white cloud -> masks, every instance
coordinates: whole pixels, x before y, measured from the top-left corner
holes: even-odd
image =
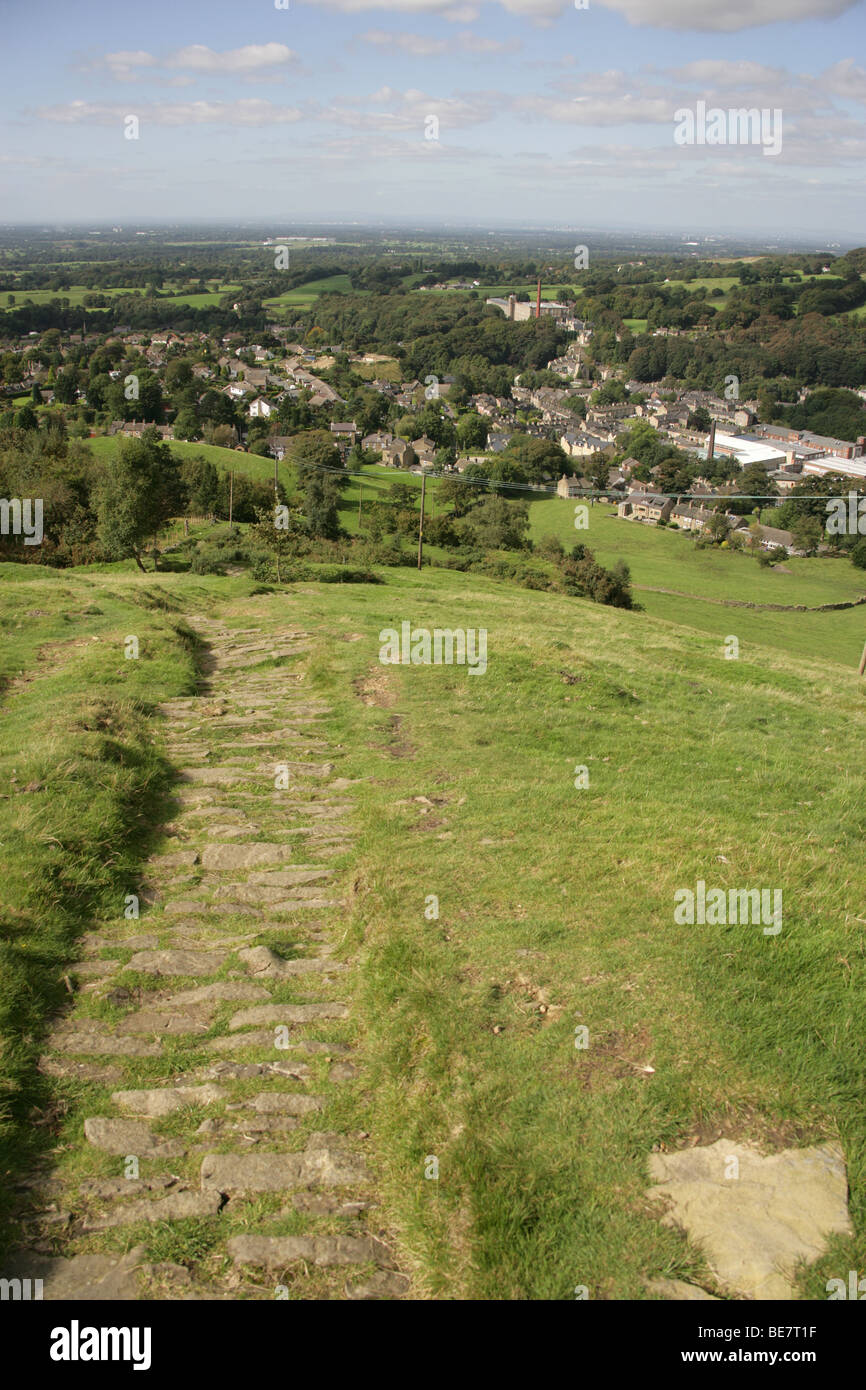
[[[823,73],[818,80],[819,84],[834,95],[845,100],[851,100],[866,105],[866,72],[863,68],[857,67],[852,59],[847,59],[837,63]]]
[[[107,54],[99,65],[107,66],[112,77],[118,80],[124,80],[135,79],[136,75],[141,69],[156,66],[156,60],[151,54],[145,51],[120,51]]]
[[[621,14],[634,26],[718,32],[733,32],[779,22],[791,23],[802,20],[831,19],[854,7],[860,0],[599,0],[604,6]]]
[[[771,23],[834,18],[852,8],[859,0],[592,0],[600,6],[619,13],[635,26],[719,32],[734,32]],[[479,5],[455,4],[454,0],[302,0],[308,6],[334,10],[347,14],[375,11],[404,15],[435,15],[454,22],[471,22],[478,17]],[[495,0],[507,13],[542,23],[549,23],[573,8],[573,0]]]
[[[168,55],[164,62],[164,66],[205,73],[253,73],[286,65],[295,61],[297,55],[284,44],[272,42],[262,45],[250,45],[220,53],[213,50],[204,45],[190,45]]]
[[[161,126],[236,125],[258,127],[291,123],[302,119],[302,113],[295,108],[276,106],[266,100],[240,100],[232,102],[132,103],[121,105],[78,100],[50,107],[39,108],[36,114],[43,119],[61,124],[86,124],[104,126],[121,125],[130,114],[138,116],[143,132],[148,123]]]
[[[204,45],[190,45],[162,56],[145,51],[121,51],[110,53],[88,65],[92,69],[106,69],[114,80],[126,82],[148,80],[164,85],[185,85],[192,81],[192,77],[178,75],[183,72],[203,75],[232,74],[252,80],[258,77],[271,75],[297,62],[297,54],[284,44],[274,42],[261,45],[249,45],[219,53]],[[171,70],[175,75],[167,79],[158,77],[159,70]]]
[[[488,122],[501,114],[507,105],[509,97],[498,93],[474,93],[469,96],[436,97],[414,89],[403,92],[385,86],[367,98],[346,98],[319,109],[318,114],[322,119],[367,130],[392,131],[423,130],[429,116],[436,116],[444,131],[465,128]],[[366,111],[358,109],[366,104],[379,109]]]
[[[752,84],[778,82],[783,75],[783,70],[745,59],[734,61],[706,59],[692,62],[678,68],[670,70],[670,75],[684,82],[718,87],[740,86],[747,82]]]

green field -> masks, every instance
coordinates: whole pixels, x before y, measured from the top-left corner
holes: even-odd
[[[17,309],[30,302],[35,305],[45,305],[53,300],[67,299],[73,307],[82,307],[85,296],[98,295],[113,298],[130,294],[145,299],[145,291],[139,287],[101,288],[96,289],[72,284],[68,290],[28,290],[0,292],[0,304],[5,309]],[[196,308],[216,306],[225,294],[241,289],[239,285],[229,284],[205,293],[187,293],[167,294],[164,288],[153,302],[172,307],[185,305]],[[13,293],[16,303],[10,307],[7,302],[8,293]]]
[[[665,283],[668,288],[685,288],[691,291],[702,289],[710,290],[721,289],[724,293],[725,298],[732,287],[739,284],[738,277],[731,276],[729,277],[697,277],[692,280],[685,280],[673,279]],[[719,299],[712,302],[723,303],[725,299]]]
[[[344,294],[358,293],[363,295],[369,291],[353,291],[350,277],[346,274],[338,274],[326,278],[310,281],[277,297],[263,301],[265,306],[272,310],[293,307],[310,307],[325,292]]]
[[[171,451],[181,458],[192,457],[203,457],[223,471],[233,470],[255,479],[272,480],[274,468],[273,460],[259,457],[241,450],[226,449],[201,442],[168,441]],[[112,458],[116,453],[120,436],[96,436],[86,441],[97,458]]]

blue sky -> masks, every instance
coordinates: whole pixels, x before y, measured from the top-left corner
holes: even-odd
[[[633,228],[808,234],[825,244],[840,239],[866,241],[865,0],[590,0],[584,9],[567,0],[349,0],[260,0],[159,0],[134,5],[95,0],[4,0],[4,86],[0,99],[0,194],[4,221],[124,222],[197,219],[303,221],[537,223],[574,229]],[[781,152],[767,156],[760,144],[676,144],[674,112],[707,108],[781,110]]]

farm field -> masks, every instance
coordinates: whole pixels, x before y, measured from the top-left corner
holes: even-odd
[[[265,300],[264,304],[269,310],[293,307],[309,307],[325,292],[344,294],[358,293],[364,294],[369,292],[361,290],[353,290],[350,278],[347,274],[339,274],[322,279],[310,281],[277,297]]]
[[[71,305],[81,307],[85,298],[90,295],[101,295],[111,298],[129,295],[145,298],[145,291],[140,287],[94,288],[72,284],[68,290],[28,290],[0,292],[0,306],[7,309],[21,307],[29,301],[36,305],[44,305],[55,299],[68,299]],[[224,295],[240,288],[236,283],[205,293],[188,293],[166,294],[164,290],[156,297],[160,305],[175,306],[187,305],[198,308],[216,305]],[[7,301],[9,292],[13,294],[16,303],[10,306]]]

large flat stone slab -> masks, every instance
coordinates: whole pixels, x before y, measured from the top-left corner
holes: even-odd
[[[132,957],[127,969],[158,975],[195,977],[216,973],[227,959],[226,953],[215,951],[211,952],[180,949],[165,949],[152,951],[142,951]]]
[[[206,786],[228,786],[239,785],[251,779],[235,769],[220,767],[188,767],[182,772],[181,780],[186,783],[191,783]]]
[[[172,851],[164,854],[152,856],[148,862],[149,867],[154,870],[169,869],[175,869],[185,867],[194,867],[198,862],[199,856],[197,851],[193,849]]]
[[[199,1218],[216,1215],[220,1209],[221,1195],[216,1192],[187,1192],[172,1193],[159,1199],[141,1199],[119,1205],[99,1217],[85,1219],[84,1227],[86,1232],[94,1232],[139,1222],[172,1221],[192,1217]]]
[[[147,1124],[139,1121],[117,1119],[105,1117],[88,1117],[84,1124],[85,1137],[94,1147],[115,1156],[162,1157],[176,1157],[185,1153],[185,1145],[179,1141],[164,1139],[154,1135]]]
[[[228,1241],[228,1252],[237,1265],[253,1265],[271,1270],[280,1269],[300,1260],[319,1266],[341,1266],[372,1263],[377,1265],[390,1264],[391,1258],[387,1248],[380,1242],[368,1236],[273,1237],[241,1234]]]
[[[292,849],[290,845],[264,842],[250,842],[243,844],[229,844],[211,845],[202,850],[201,859],[203,868],[219,870],[237,870],[290,861],[292,857]]]
[[[286,870],[258,871],[250,873],[248,881],[251,884],[281,888],[293,887],[308,884],[327,878],[333,877],[333,871],[309,866],[299,866]]]
[[[244,963],[251,974],[270,978],[277,977],[287,977],[312,973],[340,973],[346,970],[347,966],[319,957],[285,960],[266,947],[260,946],[238,950],[238,958]]]
[[[120,1081],[123,1075],[123,1069],[118,1066],[103,1065],[67,1059],[58,1059],[44,1056],[39,1063],[39,1071],[47,1075],[67,1079],[73,1079],[103,1084],[110,1084]]]
[[[366,1181],[368,1176],[364,1157],[347,1151],[339,1135],[314,1134],[303,1152],[288,1154],[209,1154],[203,1159],[201,1173],[202,1190],[215,1189],[225,1194],[237,1192],[276,1192],[319,1184],[323,1186],[348,1186]]]
[[[161,1052],[161,1044],[157,1041],[146,1042],[143,1038],[116,1035],[103,1032],[103,1027],[92,1020],[81,1019],[76,1026],[55,1031],[48,1040],[48,1045],[54,1050],[62,1053],[85,1056],[115,1056],[158,1057]]]
[[[171,1114],[187,1106],[212,1104],[227,1099],[230,1093],[216,1085],[206,1084],[200,1086],[170,1087],[152,1089],[117,1091],[110,1096],[113,1103],[133,1114],[155,1118]]]
[[[270,997],[267,989],[262,985],[244,981],[221,981],[180,992],[172,996],[169,1002],[172,1008],[184,1008],[190,1005],[217,1002],[254,1002],[266,1000]]]
[[[342,1019],[349,1016],[349,1008],[343,1004],[309,1004],[303,1005],[273,1004],[257,1006],[239,1012],[231,1018],[229,1026],[232,1030],[264,1024],[279,1025],[302,1024],[322,1019]]]
[[[392,1271],[378,1270],[368,1278],[356,1283],[347,1282],[344,1291],[347,1299],[357,1301],[375,1301],[401,1298],[410,1290],[410,1281],[405,1275]]]
[[[663,1221],[682,1227],[703,1250],[708,1263],[722,1290],[760,1300],[794,1298],[794,1272],[799,1261],[813,1262],[825,1252],[829,1235],[853,1233],[847,1205],[847,1179],[843,1152],[837,1142],[764,1156],[754,1148],[722,1138],[712,1145],[669,1154],[652,1154],[649,1171],[656,1182],[647,1195],[668,1200],[669,1209]]]
[[[187,1010],[175,1010],[166,1006],[163,1010],[158,1007],[143,1010],[127,1015],[116,1026],[118,1032],[122,1034],[184,1035],[189,1034],[200,1034],[208,1031],[211,1024],[211,1007],[205,1006],[192,1006]]]
[[[138,1299],[140,1295],[139,1286],[135,1271],[144,1267],[146,1255],[143,1247],[139,1246],[124,1255],[79,1255],[69,1259],[48,1257],[23,1253],[13,1257],[14,1264],[4,1271],[4,1277],[39,1279],[43,1280],[43,1298],[47,1301],[129,1301]]]

